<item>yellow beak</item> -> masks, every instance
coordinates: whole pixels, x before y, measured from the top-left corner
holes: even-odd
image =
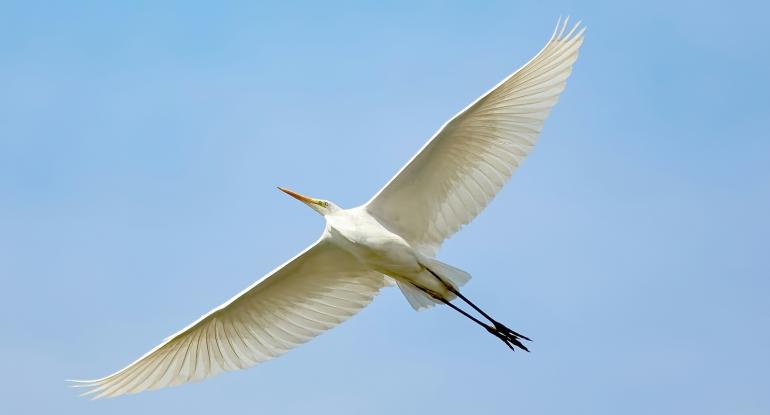
[[[276,187],[283,192],[304,203],[309,204],[317,204],[317,200],[300,194],[288,189],[280,187]]]

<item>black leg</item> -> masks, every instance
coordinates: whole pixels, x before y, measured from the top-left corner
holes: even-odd
[[[481,321],[441,296],[428,290],[417,287],[419,289],[436,300],[439,301],[453,309],[482,327],[505,343],[511,350],[515,351],[514,346],[521,348],[522,350],[529,351],[521,342],[519,338],[525,338],[522,336],[518,336],[511,330],[491,319],[490,320],[494,324],[491,326]]]
[[[483,311],[464,296],[457,290],[451,286],[446,287],[454,294],[460,298],[481,314],[491,322],[492,322],[494,326],[504,331],[508,331],[515,336],[526,340],[531,341],[531,339],[506,327],[506,326],[492,318]]]
[[[531,341],[531,339],[509,328],[491,317],[462,294],[453,286],[445,281],[429,268],[425,268],[451,292],[474,309],[493,324],[494,334],[500,333],[508,339],[514,344],[524,350],[529,351],[521,342],[520,339]],[[506,344],[510,345],[506,340]],[[490,326],[484,325],[486,327]]]

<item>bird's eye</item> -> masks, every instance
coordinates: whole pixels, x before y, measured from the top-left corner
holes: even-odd
[[[328,207],[328,202],[324,201],[319,201],[319,205],[325,208]]]

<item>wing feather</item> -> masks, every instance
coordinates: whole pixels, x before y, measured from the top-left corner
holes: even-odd
[[[526,64],[479,98],[443,125],[431,139],[365,206],[369,212],[415,245],[433,254],[444,241],[481,212],[510,177],[535,144],[545,119],[563,91],[583,41],[584,29],[579,22],[567,31],[568,18],[557,23],[553,34],[543,49]]]
[[[158,346],[128,366],[104,378],[87,381],[74,381],[89,389],[84,395],[93,394],[95,398],[119,396],[203,379],[221,372],[246,368],[277,356],[346,320],[366,306],[386,283],[383,275],[362,268],[350,255],[322,239],[265,277],[184,329],[168,338]]]

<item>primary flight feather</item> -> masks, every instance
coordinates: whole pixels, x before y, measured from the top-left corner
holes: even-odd
[[[200,380],[222,372],[246,368],[277,356],[346,320],[370,303],[380,289],[395,282],[415,310],[442,303],[461,313],[501,340],[509,347],[527,350],[522,341],[529,339],[495,320],[460,293],[459,288],[470,279],[469,274],[433,258],[442,242],[474,218],[498,192],[534,145],[545,120],[564,88],[583,41],[584,28],[578,23],[568,30],[566,20],[559,23],[544,48],[527,63],[446,122],[415,156],[366,205],[344,210],[330,201],[307,197],[284,188],[280,189],[325,216],[326,228],[317,242],[234,297],[172,336],[126,367],[104,378],[77,382],[76,386],[89,388],[85,395],[111,397]],[[459,298],[478,313],[480,319],[451,302]]]

